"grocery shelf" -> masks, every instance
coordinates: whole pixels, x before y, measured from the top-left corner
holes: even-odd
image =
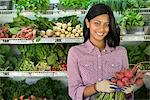
[[[0,71],[0,77],[66,77],[67,75],[66,71]]]
[[[79,37],[69,38],[56,37],[52,37],[50,38],[41,38],[40,41],[37,41],[37,39],[32,40],[17,38],[0,38],[0,44],[30,44],[45,43],[82,43],[83,41],[83,37]]]
[[[38,42],[37,39],[32,40],[17,38],[0,38],[0,44],[31,44],[46,43],[82,43],[83,41],[83,37],[75,37],[71,38],[63,37],[52,37],[48,38],[41,38],[40,42],[39,40]],[[150,35],[126,35],[119,37],[121,38],[121,42],[128,41],[150,41]]]
[[[134,35],[125,35],[120,37],[121,41],[121,42],[130,41],[150,41],[150,35],[136,35],[132,34]]]

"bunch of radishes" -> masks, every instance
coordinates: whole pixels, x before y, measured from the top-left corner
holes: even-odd
[[[12,38],[23,38],[32,40],[35,39],[36,35],[36,29],[31,28],[33,27],[27,26],[29,27],[23,27],[16,35],[12,35]]]
[[[41,32],[41,36],[46,37],[82,37],[83,35],[83,30],[80,24],[79,24],[74,27],[72,27],[72,23],[71,22],[65,23],[58,22],[54,24],[57,26],[53,26],[53,29],[49,29],[45,31],[43,29]]]
[[[144,82],[143,81],[144,73],[140,71],[138,71],[138,69],[141,65],[142,64],[138,64],[136,65],[131,69],[124,69],[126,70],[116,72],[113,78],[110,79],[110,81],[117,84],[120,88],[127,87],[131,85],[136,84],[138,86],[144,85],[143,84]]]
[[[2,26],[0,29],[0,38],[8,38],[9,37],[8,32],[9,32],[8,27],[9,26]]]

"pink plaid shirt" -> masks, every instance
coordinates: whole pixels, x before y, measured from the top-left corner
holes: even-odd
[[[125,48],[121,46],[117,46],[116,48],[109,47],[107,44],[104,50],[100,52],[98,48],[96,48],[89,40],[85,43],[83,43],[79,45],[71,47],[68,54],[67,65],[67,72],[69,91],[69,95],[72,99],[73,100],[89,100],[89,97],[85,98],[83,98],[83,92],[85,87],[92,84],[97,83],[95,82],[100,81],[111,78],[114,74],[114,72],[119,71],[123,69],[128,67],[128,61],[127,52]]]

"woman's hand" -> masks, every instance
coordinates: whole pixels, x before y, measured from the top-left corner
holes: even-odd
[[[96,82],[95,87],[96,91],[101,92],[108,92],[106,93],[114,92],[116,90],[114,88],[116,87],[117,88],[115,85],[108,80],[104,80],[100,82]],[[112,89],[112,87],[113,87],[113,88]]]
[[[130,85],[129,87],[122,88],[122,90],[120,90],[126,94],[128,94],[136,91],[143,86],[137,86],[135,83],[134,85]]]

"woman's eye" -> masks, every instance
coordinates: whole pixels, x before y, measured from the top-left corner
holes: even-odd
[[[95,22],[95,25],[98,26],[101,24],[99,22]]]
[[[109,25],[110,24],[105,24],[105,27],[108,27]]]

